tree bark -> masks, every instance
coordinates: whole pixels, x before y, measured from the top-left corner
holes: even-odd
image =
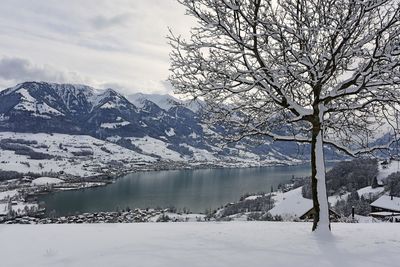
[[[325,167],[323,145],[323,130],[320,123],[313,126],[312,135],[311,151],[312,183],[311,182],[312,190],[312,194],[313,206],[315,212],[312,231],[330,231],[329,209],[328,204],[326,187],[325,172]]]

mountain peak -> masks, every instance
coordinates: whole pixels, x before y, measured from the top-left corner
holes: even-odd
[[[146,100],[150,101],[154,103],[161,108],[165,110],[169,110],[172,107],[181,104],[181,101],[174,97],[168,94],[150,94],[140,93],[136,93],[127,96],[127,99],[133,103],[136,106],[140,108],[144,107]]]

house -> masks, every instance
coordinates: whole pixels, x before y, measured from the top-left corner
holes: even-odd
[[[371,208],[371,213],[369,214],[373,217],[384,219],[392,219],[396,221],[400,222],[400,197],[396,197],[387,195],[383,195],[375,201],[374,202],[370,204]]]

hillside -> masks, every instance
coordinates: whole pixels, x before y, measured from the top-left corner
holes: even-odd
[[[66,225],[2,226],[1,236],[2,240],[12,240],[12,242],[0,242],[0,257],[2,266],[16,267],[29,266],[35,267],[60,266],[170,266],[178,267],[199,266],[231,267],[238,266],[256,266],[307,267],[311,265],[329,267],[345,266],[358,267],[394,266],[400,261],[400,232],[397,224],[332,224],[332,236],[319,236],[311,232],[311,223],[232,222],[226,223],[171,223]],[[32,239],[35,242],[25,242]]]
[[[183,101],[168,95],[148,94],[138,93],[125,96],[112,89],[99,90],[85,85],[48,83],[44,82],[25,82],[0,92],[0,133],[3,140],[0,144],[0,169],[9,171],[40,172],[57,172],[63,168],[67,174],[88,176],[95,174],[114,158],[115,162],[124,158],[125,169],[136,170],[130,163],[139,162],[141,166],[161,162],[161,165],[195,167],[201,164],[226,167],[242,167],[283,164],[294,164],[309,160],[308,145],[299,144],[292,142],[275,142],[270,138],[258,136],[235,143],[228,143],[225,137],[230,130],[229,125],[207,125],[203,122],[201,108],[205,103]],[[328,146],[325,149],[325,160],[345,159],[344,155],[339,154]],[[69,163],[76,161],[85,161],[80,165],[87,165],[92,160],[91,166],[100,158],[102,159],[97,172],[91,168],[87,171],[81,166]],[[75,140],[80,139],[77,152],[62,146],[64,141],[73,148]],[[51,150],[44,134],[51,135],[48,139],[53,143]],[[54,163],[48,164],[39,161],[46,159]],[[44,165],[38,169],[37,167],[27,168],[28,164],[32,166]],[[82,150],[86,155],[76,155]],[[70,162],[63,165],[61,161]],[[108,151],[107,146],[113,147]],[[115,156],[113,151],[118,151]]]
[[[199,103],[192,103],[179,100],[169,95],[141,94],[130,95],[126,97],[112,89],[100,90],[84,85],[62,84],[39,82],[26,82],[4,90],[0,92],[0,132],[35,133],[46,133],[70,135],[72,139],[77,135],[85,135],[124,147],[145,157],[152,157],[159,160],[186,161],[257,162],[274,163],[278,162],[289,163],[295,161],[295,158],[306,159],[307,153],[302,154],[296,144],[287,144],[275,143],[267,139],[258,139],[256,145],[249,142],[242,142],[235,144],[226,144],[224,136],[228,129],[222,125],[206,125],[202,122]],[[6,150],[3,145],[2,150]],[[88,146],[92,145],[89,141]]]

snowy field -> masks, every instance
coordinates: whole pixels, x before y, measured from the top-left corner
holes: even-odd
[[[35,134],[27,133],[22,133],[0,132],[0,139],[9,139],[16,140],[20,139],[28,141],[35,142],[35,144],[26,145],[36,152],[44,153],[53,156],[51,159],[34,160],[25,155],[18,155],[13,151],[0,149],[0,169],[6,171],[16,171],[24,173],[32,172],[36,173],[51,172],[58,172],[62,171],[68,174],[84,177],[99,174],[98,169],[106,168],[111,161],[126,161],[125,167],[130,168],[134,168],[138,162],[154,162],[155,158],[140,154],[112,143],[97,139],[90,136],[82,135],[51,134],[39,133]],[[82,151],[89,151],[91,155],[78,157],[73,154]]]
[[[321,266],[352,267],[399,266],[400,258],[400,232],[398,224],[333,224],[333,236],[318,236],[310,232],[311,224],[305,223],[240,222],[227,222],[223,223],[165,223],[74,225],[0,225],[0,266],[14,267],[33,266],[37,267],[54,266],[141,266],[185,267],[200,266],[214,267],[223,266],[264,266],[297,267]]]

